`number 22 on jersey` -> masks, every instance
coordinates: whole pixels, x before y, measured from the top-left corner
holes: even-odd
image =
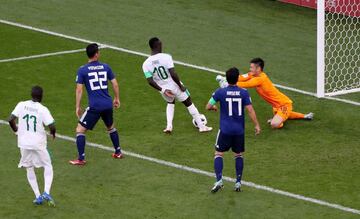
[[[91,89],[92,90],[107,89],[107,72],[105,71],[102,71],[98,72],[92,72],[88,73],[89,78],[89,82]],[[98,85],[94,84],[97,83],[98,83]]]

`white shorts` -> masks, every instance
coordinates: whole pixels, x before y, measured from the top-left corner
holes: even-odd
[[[36,150],[26,149],[20,148],[21,156],[20,162],[19,162],[18,166],[19,168],[23,167],[27,168],[28,167],[33,167],[37,168],[44,167],[48,167],[52,166],[51,159],[49,153],[46,149],[42,150]]]
[[[176,98],[177,101],[182,102],[189,98],[190,95],[188,91],[189,90],[183,91],[182,92],[177,84],[171,84],[173,85],[166,86],[163,88],[170,90],[174,95],[174,97],[169,97],[164,94],[160,92],[165,101],[169,102],[173,102]]]

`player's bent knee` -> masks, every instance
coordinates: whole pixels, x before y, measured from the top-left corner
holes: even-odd
[[[85,130],[81,128],[76,128],[76,133],[85,133],[86,132],[86,128]]]
[[[235,153],[234,155],[234,159],[239,158],[243,158],[243,152],[239,152],[241,153]]]
[[[272,121],[271,126],[273,129],[277,129],[282,128],[283,124],[282,126],[282,122],[278,123],[279,122],[275,123],[273,123]]]
[[[216,151],[215,154],[215,158],[218,157],[222,157],[224,153],[222,152],[220,152]]]
[[[107,129],[109,130],[107,130],[109,134],[110,134],[117,131],[118,130],[114,127],[110,128]]]
[[[280,128],[282,123],[283,122],[277,119],[273,119],[270,124],[271,124],[271,127],[275,129],[278,128]]]
[[[271,123],[270,123],[272,128],[277,129],[277,128],[281,128],[284,121],[282,117],[278,115],[275,115],[271,121]]]
[[[34,171],[34,167],[30,166],[32,167],[26,167],[24,168],[28,171]]]
[[[116,129],[113,123],[111,126],[107,127],[107,131],[110,132],[115,129],[116,132]]]
[[[87,129],[84,127],[79,123],[78,124],[76,128],[76,133],[85,133]]]
[[[275,129],[280,129],[281,127],[281,125],[272,125],[272,128]]]
[[[44,170],[45,169],[48,171],[53,171],[53,166],[50,164],[48,164],[44,166]]]

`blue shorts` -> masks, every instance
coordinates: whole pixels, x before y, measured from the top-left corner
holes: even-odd
[[[92,130],[95,126],[99,119],[101,118],[106,126],[107,127],[109,127],[113,125],[113,110],[112,108],[104,110],[96,110],[89,107],[88,107],[81,117],[79,121],[80,124],[84,127],[89,130]]]
[[[218,133],[215,146],[215,150],[219,152],[224,152],[229,151],[230,147],[234,153],[240,153],[245,151],[245,143],[244,134],[240,135],[230,135],[222,133],[220,129],[218,132]]]

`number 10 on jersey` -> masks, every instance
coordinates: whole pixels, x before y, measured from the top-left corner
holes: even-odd
[[[160,79],[161,78],[163,80],[165,80],[169,77],[167,72],[165,68],[162,66],[158,66],[160,67],[155,67],[153,73],[155,74],[156,72]]]

